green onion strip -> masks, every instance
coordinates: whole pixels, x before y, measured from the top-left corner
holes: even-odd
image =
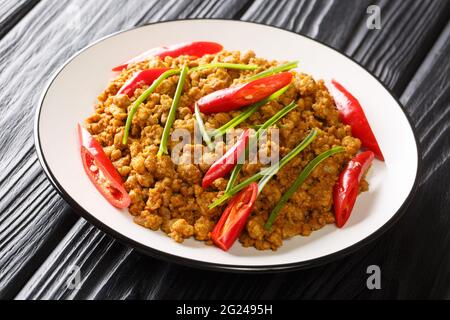
[[[181,70],[168,70],[155,80],[152,85],[139,96],[133,104],[128,114],[122,141],[122,143],[126,146],[128,138],[130,129],[132,124],[132,120],[138,108],[156,89],[164,80],[171,76],[179,74]]]
[[[207,64],[198,66],[190,69],[190,72],[200,71],[203,70],[217,68],[233,69],[238,70],[254,70],[258,68],[258,66],[256,65],[236,64],[230,63],[210,63],[212,64]]]
[[[257,141],[263,132],[267,130],[268,128],[276,123],[288,113],[297,107],[297,103],[293,102],[282,109],[278,112],[272,117],[259,127],[254,137],[250,141],[247,149],[245,155],[246,157],[248,154],[248,150],[250,150]],[[242,165],[242,160],[234,167],[229,180],[226,188],[226,192],[229,192],[233,187],[242,168],[243,164]]]
[[[131,127],[133,118],[138,108],[156,89],[164,80],[172,76],[180,74],[181,70],[179,69],[173,69],[165,72],[153,82],[153,84],[139,96],[133,104],[128,114],[128,115],[122,140],[122,144],[126,145]],[[227,63],[212,63],[195,67],[189,70],[190,72],[208,69],[217,68],[223,68],[241,70],[254,70],[258,68],[258,66],[254,65],[237,64]]]
[[[162,136],[159,150],[156,156],[160,157],[164,154],[168,154],[168,148],[170,133],[170,131],[175,120],[176,114],[185,82],[189,68],[185,65],[181,70],[181,73],[172,103],[167,119]]]
[[[232,197],[250,184],[259,180],[262,179],[258,185],[259,193],[267,182],[285,166],[289,162],[302,151],[311,143],[313,142],[316,137],[318,133],[318,129],[312,129],[306,138],[298,145],[292,150],[280,161],[275,165],[267,168],[263,170],[251,177],[247,179],[223,194],[220,198],[213,202],[209,207],[212,208],[216,207]]]
[[[287,91],[291,84],[289,84],[271,95],[267,98],[256,103],[246,108],[243,112],[221,127],[215,130],[210,134],[213,136],[221,136],[225,134],[229,130],[236,127],[238,125],[243,122],[247,119],[253,114],[262,106],[268,103],[277,99]]]
[[[203,139],[207,145],[209,149],[210,150],[214,150],[214,144],[213,144],[209,135],[206,129],[202,118],[197,104],[195,104],[194,109],[194,114],[200,131],[202,135]]]
[[[278,66],[268,69],[251,77],[246,80],[248,81],[252,81],[269,76],[282,72],[297,68],[299,62],[297,61],[294,61]]]
[[[283,207],[293,195],[300,187],[305,181],[315,168],[321,163],[329,157],[335,154],[346,151],[343,147],[335,147],[322,153],[310,162],[302,171],[291,186],[282,197],[272,211],[264,227],[266,230],[270,230],[276,218]]]
[[[277,99],[283,94],[287,91],[290,85],[288,85],[273,94],[269,97],[248,107],[245,111],[221,127],[212,132],[212,136],[219,136],[224,135],[227,131],[243,122],[256,112],[259,108],[269,102]],[[248,81],[252,81],[272,75],[276,73],[290,70],[298,67],[298,61],[293,61],[264,71],[253,76],[246,80]],[[231,174],[226,188],[226,192],[230,191],[234,185],[238,177],[239,173],[242,168],[242,164],[236,165]],[[264,131],[264,124],[259,126],[258,127],[258,132]]]

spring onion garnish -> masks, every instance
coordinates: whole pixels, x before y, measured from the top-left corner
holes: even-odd
[[[257,138],[259,138],[262,133],[280,120],[291,111],[297,107],[297,106],[296,102],[292,101],[288,106],[286,106],[283,108],[268,120],[259,128],[256,134]]]
[[[214,146],[206,129],[203,121],[197,104],[195,104],[194,109],[194,114],[200,131],[202,135],[203,139],[207,145],[210,150],[214,150]]]
[[[282,109],[269,119],[264,124],[260,125],[254,137],[250,139],[247,150],[250,150],[259,138],[268,128],[276,123],[288,113],[297,107],[297,103],[293,102]],[[240,163],[234,167],[227,185],[226,192],[230,191],[234,185],[237,179],[238,175],[241,170],[243,165]]]
[[[240,163],[238,163],[233,169],[230,175],[230,178],[227,184],[226,188],[225,193],[227,193],[232,189],[236,182],[239,174],[241,170],[243,165]],[[246,154],[247,152],[243,153]]]
[[[273,75],[274,74],[290,70],[298,67],[298,65],[299,61],[294,61],[279,66],[268,69],[251,77],[246,80],[248,81],[252,81],[269,76]]]
[[[138,108],[156,89],[164,80],[171,76],[180,74],[181,70],[179,69],[172,69],[174,70],[169,70],[164,73],[145,91],[136,100],[133,104],[128,114],[123,137],[122,142],[126,146],[130,129],[132,124],[132,120]],[[258,68],[258,66],[254,65],[237,64],[227,63],[213,63],[211,64],[207,64],[190,69],[189,71],[195,71],[207,69],[212,68],[222,68],[242,70],[254,70]]]
[[[273,176],[279,172],[282,168],[302,151],[311,143],[312,143],[318,134],[318,130],[314,128],[303,141],[292,150],[280,161],[275,165],[267,168],[263,170],[251,177],[247,179],[223,194],[220,198],[213,202],[209,207],[210,208],[216,207],[224,202],[229,199],[250,184],[257,181],[261,179],[258,185],[260,193],[262,189]]]
[[[262,124],[258,124],[256,125],[250,125],[249,128],[256,130],[260,129],[262,126]],[[277,127],[281,129],[283,128],[287,128],[287,126],[285,125],[276,124]]]
[[[198,66],[190,69],[190,72],[193,72],[207,69],[218,68],[222,68],[240,70],[254,70],[258,68],[258,66],[256,65],[236,64],[230,63],[210,63],[212,64],[207,64]]]
[[[144,91],[141,96],[139,96],[133,104],[128,114],[123,137],[122,142],[126,146],[133,118],[138,108],[155,90],[164,80],[171,76],[179,74],[181,70],[168,70],[161,75],[148,89]]]
[[[187,74],[189,69],[185,64],[181,70],[180,77],[178,83],[172,103],[168,116],[164,129],[163,134],[161,140],[160,147],[157,156],[160,157],[164,154],[168,154],[168,147],[170,132],[172,126],[176,116],[176,113],[180,100]]]
[[[287,91],[290,86],[290,84],[274,93],[269,97],[250,106],[246,108],[246,110],[221,127],[213,131],[212,136],[221,136],[225,134],[229,130],[236,127],[238,125],[243,122],[247,119],[253,114],[261,107],[267,103],[273,101],[277,99]]]
[[[343,147],[335,147],[322,153],[314,159],[305,167],[289,189],[285,193],[272,211],[264,227],[266,230],[270,230],[278,214],[282,208],[292,196],[299,188],[304,182],[316,167],[322,162],[329,157],[335,154],[346,151]]]
[[[277,165],[268,168],[264,170],[264,176],[258,184],[258,189],[260,193],[266,185],[271,179],[283,167],[290,161],[299,153],[305,149],[315,138],[318,132],[315,128],[310,133],[294,150],[299,149],[296,153],[291,151],[288,155],[281,160],[279,167]]]

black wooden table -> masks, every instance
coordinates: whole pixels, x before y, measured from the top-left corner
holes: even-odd
[[[39,299],[203,299],[284,298],[450,298],[450,22],[450,0],[320,0],[316,1],[218,0],[203,1],[197,0],[169,1],[141,0],[73,0],[0,0],[0,298]],[[78,216],[60,197],[45,176],[38,162],[34,148],[32,134],[34,111],[44,86],[51,75],[68,57],[91,42],[113,32],[152,22],[182,18],[222,18],[254,21],[282,27],[321,40],[356,59],[382,80],[404,104],[417,130],[423,151],[424,170],[418,193],[400,222],[377,240],[352,255],[330,264],[309,270],[278,274],[240,275],[197,270],[168,263],[145,256],[117,242]],[[369,290],[366,285],[368,265],[378,265],[381,269],[381,290]],[[381,11],[381,29],[367,27],[369,5],[378,5]],[[75,266],[79,268],[82,282],[79,288],[68,285],[67,279]]]

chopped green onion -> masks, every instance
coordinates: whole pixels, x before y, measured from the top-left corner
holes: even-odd
[[[276,174],[289,162],[308,146],[309,144],[313,142],[316,137],[318,133],[318,130],[314,128],[304,140],[292,150],[280,161],[275,165],[267,168],[263,170],[251,177],[247,179],[223,194],[220,198],[213,202],[209,207],[210,208],[216,207],[224,202],[229,199],[250,184],[257,181],[261,179],[258,185],[259,193],[270,179]]]
[[[179,69],[172,69],[174,70],[169,70],[162,74],[158,79],[154,81],[152,85],[140,96],[136,100],[129,111],[125,127],[122,143],[126,146],[133,118],[138,108],[156,89],[164,80],[171,76],[180,74],[181,70]],[[196,71],[214,68],[222,68],[242,70],[254,70],[259,67],[256,65],[235,64],[229,63],[213,63],[211,64],[207,64],[192,68],[188,71]],[[292,62],[287,64],[283,65],[267,70],[252,77],[248,81],[255,80],[275,73],[291,69],[297,66],[298,62]],[[249,117],[253,113],[249,113],[249,115],[243,120],[237,123],[240,123]],[[278,95],[279,98],[284,91]],[[272,95],[277,95],[277,92]]]
[[[247,151],[252,147],[263,133],[265,131],[288,113],[297,107],[297,103],[293,102],[287,106],[283,108],[263,124],[259,128],[256,133],[255,136],[250,139],[248,146]],[[239,164],[234,167],[227,185],[226,193],[230,191],[234,185],[237,179],[238,175],[242,168],[242,164]]]
[[[236,127],[238,125],[243,122],[247,119],[253,114],[261,107],[267,103],[273,101],[277,99],[287,91],[290,85],[288,85],[274,93],[269,97],[258,102],[250,106],[244,111],[236,117],[221,127],[213,131],[212,136],[221,136],[225,134],[229,130]]]
[[[268,120],[259,128],[256,134],[256,138],[259,138],[262,133],[270,127],[276,123],[291,111],[297,107],[297,105],[295,101],[291,102],[288,106],[286,106],[283,108]]]
[[[191,72],[203,70],[207,69],[218,68],[234,69],[239,70],[254,70],[258,68],[258,66],[256,65],[237,64],[229,63],[210,63],[212,64],[207,64],[198,66],[191,69],[190,70]]]
[[[159,78],[154,81],[152,85],[139,96],[133,104],[128,114],[123,137],[122,142],[125,146],[126,145],[132,123],[132,120],[138,108],[156,89],[164,80],[171,76],[179,74],[181,70],[169,70],[163,73]]]
[[[239,163],[233,168],[233,172],[232,170],[225,192],[225,193],[229,192],[233,187],[234,186],[239,174],[243,164]]]
[[[133,104],[128,114],[123,137],[122,142],[126,146],[127,142],[132,123],[132,120],[138,108],[156,89],[164,80],[171,76],[175,75],[180,74],[181,70],[179,69],[173,69],[165,72],[157,79],[153,83],[141,96],[139,96]],[[211,64],[207,64],[190,69],[189,71],[195,71],[207,69],[212,68],[222,68],[244,70],[254,70],[258,68],[258,66],[254,65],[237,64],[227,63],[213,63]]]
[[[264,176],[258,184],[258,189],[260,193],[266,185],[271,179],[277,173],[289,162],[302,151],[311,143],[313,142],[319,132],[314,128],[307,137],[295,148],[286,156],[281,160],[279,166],[273,166],[268,168],[264,170]]]
[[[252,129],[257,130],[261,128],[262,126],[262,124],[259,124],[255,125],[250,125],[249,127]],[[281,129],[283,128],[287,128],[289,126],[284,125],[276,124],[277,127]]]
[[[180,101],[181,96],[184,86],[187,74],[189,69],[185,64],[181,70],[180,77],[178,83],[172,103],[166,123],[164,129],[161,141],[159,150],[156,156],[160,157],[164,154],[168,154],[168,148],[167,146],[169,142],[170,131],[176,116],[176,112]]]
[[[285,193],[272,211],[264,227],[266,230],[270,230],[278,214],[282,208],[292,196],[299,188],[304,182],[316,167],[322,162],[329,157],[335,154],[346,151],[343,147],[335,147],[322,153],[314,159],[305,167],[289,189]]]
[[[243,112],[221,127],[217,129],[212,132],[212,136],[221,136],[225,134],[229,130],[236,127],[238,125],[247,119],[254,113],[256,112],[258,108],[264,105],[264,104],[268,102],[264,100],[256,103],[250,106],[246,109]]]
[[[195,104],[194,111],[195,116],[198,126],[203,138],[207,145],[210,150],[214,150],[214,146],[206,129],[203,121],[197,104]]]
[[[279,66],[268,69],[251,77],[246,80],[248,81],[252,81],[269,76],[270,76],[274,74],[290,70],[298,67],[298,61],[294,61]]]

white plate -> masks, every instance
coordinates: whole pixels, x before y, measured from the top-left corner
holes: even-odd
[[[266,271],[285,270],[321,264],[342,256],[362,246],[395,222],[408,203],[416,187],[419,168],[418,148],[413,130],[400,104],[378,80],[354,61],[331,48],[316,41],[285,30],[253,23],[222,20],[181,20],[148,25],[107,37],[82,50],[69,60],[54,76],[45,90],[37,111],[35,129],[35,140],[40,160],[49,178],[66,200],[85,218],[114,237],[140,250],[155,256],[190,265],[208,268],[247,271]],[[115,209],[105,201],[85,175],[80,158],[76,134],[76,124],[91,114],[97,96],[113,75],[110,68],[151,47],[195,40],[208,40],[222,43],[227,50],[254,50],[258,56],[282,60],[300,60],[300,70],[320,79],[336,78],[360,100],[386,159],[385,163],[376,161],[368,177],[370,190],[359,197],[350,220],[342,230],[330,225],[308,237],[296,237],[288,241],[276,252],[244,248],[237,243],[228,253],[194,240],[189,240],[180,245],[163,233],[151,231],[135,224],[129,212]]]

